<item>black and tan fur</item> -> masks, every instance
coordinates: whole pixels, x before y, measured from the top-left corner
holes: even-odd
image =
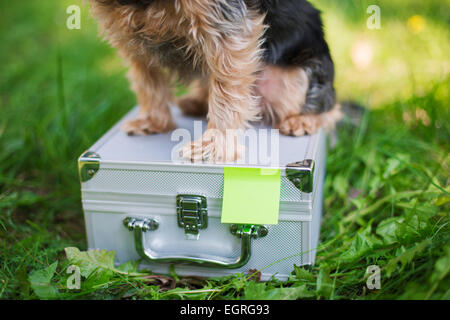
[[[231,161],[240,156],[235,152],[228,152],[225,140],[218,137],[228,129],[242,129],[263,117],[285,134],[292,135],[312,134],[320,127],[332,127],[340,117],[339,106],[336,102],[333,85],[334,67],[323,33],[319,12],[305,0],[90,0],[93,15],[99,22],[104,35],[130,66],[129,77],[133,89],[136,93],[140,107],[140,114],[138,118],[127,123],[124,128],[130,134],[145,134],[168,131],[174,128],[168,105],[173,99],[171,87],[173,77],[186,84],[195,84],[189,96],[178,102],[184,113],[199,115],[207,113],[208,128],[200,141],[194,141],[183,149],[183,156],[194,160]]]

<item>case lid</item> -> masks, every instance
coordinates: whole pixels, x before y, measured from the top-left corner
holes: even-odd
[[[171,111],[178,130],[163,134],[129,136],[120,129],[124,122],[137,117],[138,107],[132,110],[117,124],[110,130],[89,150],[101,155],[102,160],[121,162],[144,162],[151,163],[180,164],[191,163],[181,159],[174,159],[171,153],[186,144],[187,133],[192,140],[199,139],[206,128],[206,121],[201,118],[183,116],[178,108],[172,107]],[[307,159],[312,159],[314,155],[314,145],[317,135],[296,137],[282,135],[269,126],[257,124],[252,128],[246,129],[245,136],[246,155],[243,164],[236,163],[231,165],[241,165],[253,167],[278,167],[283,168],[292,163]],[[256,137],[257,145],[251,145]],[[225,165],[219,164],[220,168]]]
[[[312,136],[294,137],[281,135],[271,127],[259,124],[245,131],[244,143],[246,147],[245,161],[224,164],[216,163],[189,162],[175,157],[177,150],[188,142],[189,138],[198,139],[206,127],[206,121],[199,118],[183,116],[178,108],[172,108],[171,111],[178,128],[170,133],[144,136],[129,136],[120,129],[124,122],[137,116],[139,108],[134,108],[85,153],[78,159],[83,192],[115,192],[131,194],[141,194],[167,196],[173,196],[181,192],[193,193],[192,185],[203,185],[198,191],[210,198],[220,199],[222,195],[223,175],[224,167],[241,166],[259,168],[280,168],[281,178],[280,203],[288,203],[311,206],[315,192],[315,182],[323,176],[324,168],[315,169],[316,165],[324,166],[325,152],[325,133],[321,130]],[[159,179],[165,179],[164,183],[148,183]]]

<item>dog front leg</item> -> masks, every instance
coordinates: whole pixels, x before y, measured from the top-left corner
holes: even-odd
[[[136,93],[138,102],[140,108],[138,117],[125,123],[122,129],[130,135],[141,134],[147,134],[167,132],[175,128],[169,108],[169,102],[171,98],[171,94],[167,79],[159,68],[150,66],[143,60],[137,59],[131,61],[130,69],[128,76],[130,80],[132,90]]]
[[[196,0],[190,2],[184,7],[191,23],[193,41],[201,45],[201,57],[207,72],[209,92],[208,97],[208,126],[201,139],[193,142],[184,147],[181,152],[183,157],[195,161],[224,162],[236,161],[242,154],[243,147],[237,144],[237,131],[246,127],[252,121],[259,119],[260,110],[258,104],[258,99],[254,94],[254,88],[258,72],[261,67],[261,59],[260,40],[264,32],[263,17],[252,12],[240,10],[235,4],[220,0],[216,2]],[[219,3],[226,7],[212,8]],[[221,10],[228,10],[224,15]],[[195,6],[201,2],[202,6]]]

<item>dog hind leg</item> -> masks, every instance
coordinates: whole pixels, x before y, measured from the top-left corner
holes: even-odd
[[[307,134],[313,134],[317,132],[319,128],[323,128],[327,130],[333,129],[335,125],[342,117],[341,109],[340,104],[336,104],[332,109],[326,112],[321,113],[317,114],[306,114],[294,115],[287,118],[281,121],[278,127],[281,133],[285,135],[297,136],[301,136]]]
[[[258,94],[262,97],[261,104],[265,121],[270,123],[276,127],[281,122],[289,117],[300,114],[302,108],[306,101],[306,95],[308,87],[308,80],[306,72],[301,67],[281,67],[273,65],[267,65],[261,73],[259,80],[257,82],[257,88]]]
[[[189,94],[181,99],[178,103],[179,107],[185,115],[199,117],[206,116],[208,109],[208,97],[209,97],[207,81],[198,79],[193,82],[191,86]]]
[[[262,106],[264,111],[265,117],[270,119],[280,131],[284,135],[300,136],[307,134],[313,134],[321,127],[328,129],[332,129],[337,121],[342,117],[340,110],[340,105],[335,103],[335,94],[331,82],[323,81],[316,72],[322,69],[319,68],[314,70],[307,67],[289,67],[267,66],[264,71],[261,79],[258,83],[258,88],[259,92],[263,98],[263,102]]]
[[[324,56],[321,60],[313,59],[305,69],[309,83],[304,105],[302,106],[300,114],[293,115],[282,120],[279,124],[280,133],[287,135],[300,136],[306,134],[314,134],[321,127],[327,130],[332,130],[337,122],[342,118],[341,108],[340,104],[336,103],[336,97],[332,82],[333,82],[333,68],[331,60]]]

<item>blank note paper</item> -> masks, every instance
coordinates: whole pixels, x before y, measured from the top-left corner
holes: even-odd
[[[221,223],[249,224],[278,224],[278,219],[280,196],[280,169],[274,169],[250,168],[228,167],[224,167],[224,188]]]

